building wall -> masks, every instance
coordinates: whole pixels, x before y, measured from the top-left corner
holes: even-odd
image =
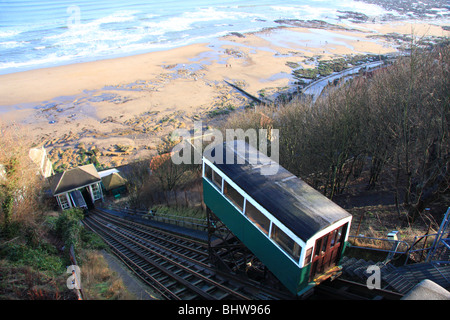
[[[93,203],[94,203],[99,200],[103,200],[103,194],[100,182],[98,182],[93,184],[79,188],[77,189],[79,190],[87,189],[90,195],[92,202]],[[64,210],[71,208],[75,205],[74,204],[69,193],[72,191],[67,192],[59,195],[55,196],[61,209]],[[64,199],[67,199],[67,202],[64,207]]]

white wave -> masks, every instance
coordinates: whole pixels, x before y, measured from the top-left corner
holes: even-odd
[[[169,32],[176,32],[189,30],[194,28],[194,25],[197,23],[218,21],[219,23],[213,26],[225,26],[229,24],[222,20],[232,20],[264,18],[266,17],[260,14],[244,12],[232,12],[220,10],[212,7],[207,8],[202,8],[197,11],[184,13],[179,16],[172,17],[165,20],[160,21],[146,22],[142,23],[142,27],[145,28],[149,35],[160,35]]]
[[[5,42],[0,42],[0,48],[7,49],[11,49],[25,46],[26,44],[26,42],[22,41],[3,41]]]
[[[297,19],[307,20],[320,19],[337,19],[337,10],[360,12],[370,16],[379,16],[390,12],[379,6],[374,4],[370,4],[358,1],[350,0],[342,0],[334,2],[333,6],[329,6],[329,0],[314,0],[309,3],[295,6],[270,6],[273,10],[280,13],[286,17],[291,17]],[[323,6],[320,4],[323,2]]]
[[[366,3],[358,1],[350,0],[341,0],[336,3],[336,8],[339,10],[349,10],[351,11],[363,13],[369,16],[379,16],[387,13],[391,13],[392,12],[386,10],[380,6],[373,4]]]
[[[89,25],[98,25],[112,23],[118,23],[131,21],[136,20],[136,14],[140,13],[138,11],[120,11],[105,17],[99,18],[89,23],[86,24]]]
[[[283,17],[289,17],[294,19],[307,20],[334,18],[336,15],[336,8],[319,7],[315,7],[307,4],[305,5],[299,5],[294,7],[282,6],[271,6],[272,9],[276,11],[281,13]]]
[[[0,70],[15,68],[35,67],[104,58],[113,55],[127,55],[138,51],[142,52],[167,49],[193,43],[206,42],[234,31],[247,32],[258,31],[261,27],[274,25],[273,20],[285,18],[308,20],[315,19],[327,20],[337,18],[337,10],[359,11],[364,13],[383,14],[384,10],[379,7],[352,0],[341,0],[332,2],[328,0],[302,0],[261,4],[252,1],[248,3],[243,1],[225,1],[223,5],[213,5],[197,8],[204,1],[195,1],[191,4],[179,3],[181,7],[162,8],[158,5],[154,7],[145,5],[129,7],[122,5],[116,8],[128,9],[98,16],[105,12],[99,7],[87,12],[81,4],[81,21],[70,26],[64,23],[68,16],[61,16],[49,21],[38,21],[33,24],[16,26],[12,28],[1,28],[0,33]],[[14,50],[16,62],[8,61],[9,57],[3,54]],[[260,21],[268,21],[262,25]],[[87,20],[89,16],[94,18]]]
[[[0,38],[4,38],[13,37],[21,33],[21,31],[19,30],[0,30]]]

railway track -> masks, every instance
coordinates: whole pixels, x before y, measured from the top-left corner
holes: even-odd
[[[118,258],[131,269],[145,282],[155,289],[163,299],[174,300],[197,300],[201,299],[214,300],[241,300],[264,299],[286,299],[287,297],[282,294],[266,288],[262,288],[259,284],[244,280],[236,276],[222,273],[209,264],[208,247],[206,243],[127,220],[97,209],[88,217],[83,220],[85,226],[99,235],[107,243]]]

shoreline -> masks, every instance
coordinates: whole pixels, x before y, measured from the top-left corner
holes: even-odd
[[[50,160],[62,169],[78,164],[86,158],[86,151],[94,152],[100,164],[106,167],[117,166],[156,154],[156,146],[176,128],[190,128],[194,120],[202,120],[205,126],[215,126],[228,112],[250,105],[250,100],[228,85],[225,81],[238,85],[255,96],[260,92],[274,92],[292,86],[294,80],[291,65],[295,63],[304,68],[313,68],[317,61],[358,54],[372,54],[377,55],[398,53],[401,47],[398,37],[392,40],[392,33],[407,36],[412,29],[417,36],[450,37],[450,32],[428,20],[417,20],[413,23],[406,21],[394,21],[382,23],[359,23],[347,22],[328,28],[316,28],[305,26],[282,25],[278,28],[243,34],[233,33],[210,42],[194,44],[163,51],[157,51],[124,57],[86,62],[0,75],[0,122],[6,125],[14,123],[25,129],[36,145],[45,147],[50,155]]]

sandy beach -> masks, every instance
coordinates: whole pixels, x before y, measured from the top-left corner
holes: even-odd
[[[95,150],[99,162],[106,167],[121,165],[133,160],[150,156],[156,153],[156,146],[176,128],[192,128],[194,120],[202,120],[205,126],[214,126],[222,117],[210,112],[216,110],[232,110],[246,107],[251,101],[227,84],[224,80],[238,85],[257,97],[260,90],[277,91],[293,85],[292,69],[288,63],[296,63],[306,68],[312,68],[312,59],[331,59],[345,55],[368,54],[380,55],[398,53],[402,45],[391,35],[414,35],[418,37],[448,37],[450,32],[440,27],[449,23],[430,21],[398,21],[378,23],[347,23],[330,28],[319,28],[287,26],[249,34],[232,34],[209,43],[196,44],[165,51],[160,51],[127,57],[0,75],[0,121],[5,125],[17,124],[26,131],[35,144],[46,148],[56,166],[70,166],[83,160],[79,150]]]

